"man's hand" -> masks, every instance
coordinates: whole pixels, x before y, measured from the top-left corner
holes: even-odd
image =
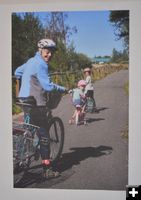
[[[71,89],[72,90],[68,90],[68,93],[71,94],[73,90]]]
[[[65,88],[65,92],[63,93],[68,94],[69,93],[69,89],[67,88]]]

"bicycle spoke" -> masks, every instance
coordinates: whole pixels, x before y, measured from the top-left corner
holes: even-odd
[[[58,143],[59,141],[59,136],[58,138],[59,135],[57,133],[58,129],[57,128],[57,122],[54,122],[53,126],[54,124],[54,140],[55,138],[54,142]],[[60,128],[59,126],[58,128]]]

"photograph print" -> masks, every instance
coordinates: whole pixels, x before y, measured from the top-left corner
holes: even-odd
[[[13,125],[12,127],[13,161],[13,188],[20,188],[68,189],[90,190],[112,190],[121,191],[126,190],[126,185],[128,185],[128,142],[129,138],[128,129],[129,83],[129,10],[104,10],[98,11],[94,10],[92,11],[21,12],[13,12],[11,16],[12,22],[12,116]]]

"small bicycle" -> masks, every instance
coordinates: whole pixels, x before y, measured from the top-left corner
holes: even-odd
[[[28,170],[30,166],[30,164],[34,161],[38,161],[40,158],[39,148],[39,144],[38,131],[40,127],[30,124],[30,116],[28,112],[27,113],[25,117],[24,115],[24,119],[23,122],[17,121],[13,121],[13,163],[14,175],[22,171]],[[58,92],[53,92],[48,94],[48,100],[46,108],[47,123],[47,132],[49,133],[50,139],[50,158],[52,165],[56,163],[56,162],[60,157],[63,149],[64,139],[64,126],[62,120],[58,117],[54,117],[52,114],[52,109],[56,108],[61,99],[61,94]],[[30,98],[30,103],[25,102],[23,99],[18,99],[17,105],[21,106],[23,108],[25,106],[29,108],[29,112],[32,106],[36,106],[34,102]],[[19,178],[18,177],[17,181],[15,177],[14,183],[18,182]]]
[[[74,113],[71,120],[69,120],[69,124],[71,124],[75,123],[77,125],[83,124],[86,125],[87,123],[87,119],[86,121],[85,114],[87,112],[85,112],[87,104],[87,100],[86,99],[84,100],[83,98],[83,105],[77,104],[75,104],[75,105],[72,103],[74,105],[75,109]],[[72,97],[73,90],[69,90],[68,92]]]
[[[85,103],[83,106],[78,105],[74,106],[76,107],[76,111],[74,112],[76,112],[75,117],[75,124],[78,125],[82,124],[86,125],[87,123],[87,121],[85,117],[85,105],[86,107]]]
[[[87,121],[88,121],[86,117],[85,118],[86,114],[87,113],[91,113],[96,112],[96,108],[95,99],[89,96],[86,96],[86,98],[82,100],[85,101],[82,103],[84,104],[80,106],[79,104],[77,105],[75,105],[75,111],[71,120],[69,120],[69,124],[71,124],[75,123],[76,125],[80,125],[82,124],[87,125]],[[72,96],[72,90],[69,90],[69,92]]]

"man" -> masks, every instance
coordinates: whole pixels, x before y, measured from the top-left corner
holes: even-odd
[[[19,97],[26,98],[30,97],[31,95],[36,100],[36,104],[37,106],[32,108],[30,112],[31,123],[33,124],[41,127],[39,130],[40,153],[41,154],[43,170],[43,176],[46,177],[52,176],[56,176],[59,174],[51,169],[51,166],[49,154],[49,137],[47,132],[46,131],[46,108],[45,110],[46,102],[46,92],[49,92],[55,90],[62,92],[65,92],[65,88],[51,82],[48,71],[48,64],[56,47],[56,45],[54,41],[50,39],[41,39],[38,43],[38,52],[36,52],[35,56],[31,58],[24,64],[18,67],[15,72],[15,76],[18,78],[21,78],[21,86],[19,94]],[[25,114],[27,109],[27,108],[25,106],[24,111]]]

